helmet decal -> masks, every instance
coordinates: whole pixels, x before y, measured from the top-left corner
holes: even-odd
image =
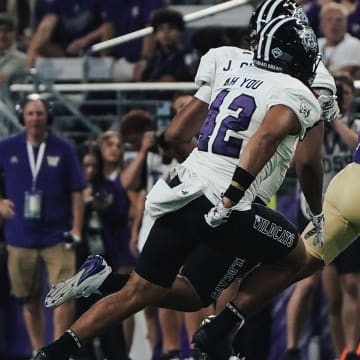
[[[271,52],[274,58],[279,58],[283,54],[282,50],[278,48],[275,48],[271,50]]]
[[[309,28],[305,29],[304,30],[300,35],[301,40],[303,45],[307,52],[308,51],[317,51],[318,47],[318,44],[317,39],[313,31]]]

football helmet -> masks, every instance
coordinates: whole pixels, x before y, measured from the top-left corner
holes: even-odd
[[[274,18],[279,16],[284,15],[296,18],[300,22],[308,25],[308,19],[306,14],[302,6],[298,5],[295,1],[291,0],[265,0],[256,8],[252,15],[250,19],[248,31],[249,31],[250,44],[253,48],[256,43],[256,36],[259,32],[261,28]]]
[[[280,72],[288,74],[300,80],[308,86],[311,86],[314,78],[316,69],[321,58],[319,54],[317,39],[311,27],[300,22],[293,18],[285,16],[279,16],[266,24],[260,31],[258,35],[258,41],[256,50],[254,52],[254,65],[261,68],[276,72]]]

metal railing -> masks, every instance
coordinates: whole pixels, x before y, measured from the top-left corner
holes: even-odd
[[[133,108],[140,108],[151,112],[155,117],[160,127],[165,126],[172,116],[171,107],[171,98],[157,98],[156,94],[166,92],[194,92],[196,88],[195,84],[191,82],[167,83],[104,83],[54,84],[43,82],[33,73],[34,83],[9,83],[3,102],[0,102],[0,110],[3,103],[5,110],[0,112],[0,122],[6,125],[3,132],[0,126],[0,136],[6,135],[10,132],[18,130],[22,128],[14,112],[14,108],[17,101],[26,94],[36,91],[49,93],[54,104],[55,119],[53,125],[54,129],[76,142],[80,142],[87,139],[96,137],[103,131],[108,129],[118,123],[125,112]]]

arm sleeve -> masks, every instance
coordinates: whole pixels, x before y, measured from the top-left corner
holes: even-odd
[[[205,84],[201,85],[197,91],[194,95],[196,98],[208,104],[210,104],[211,98],[211,86],[208,84],[203,83]]]
[[[213,84],[216,70],[216,61],[215,57],[214,52],[213,50],[210,50],[201,58],[200,63],[197,72],[195,76],[195,82],[198,87],[199,87],[205,83],[211,86]]]

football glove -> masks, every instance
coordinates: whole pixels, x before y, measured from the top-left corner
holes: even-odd
[[[225,208],[221,200],[216,205],[209,210],[207,214],[204,215],[206,223],[211,227],[215,228],[216,227],[227,222],[231,214],[232,210],[232,208]]]
[[[81,344],[79,339],[75,333],[69,328],[60,338],[53,342],[41,348],[37,354],[35,355],[34,360],[69,360],[72,353],[81,348]]]
[[[338,104],[336,100],[338,96],[332,95],[321,94],[318,98],[318,101],[320,105],[321,109],[321,115],[320,120],[326,121],[330,122],[339,118],[340,114],[340,112]]]
[[[47,347],[42,347],[44,348],[40,349],[33,359],[34,360],[67,360],[70,358],[70,354],[69,356],[64,355],[62,351],[53,352],[52,350]]]
[[[305,240],[312,236],[315,235],[313,241],[313,245],[315,246],[322,247],[324,243],[324,215],[325,214],[321,213],[317,215],[311,215],[311,221],[313,225],[313,228],[308,231],[304,236]]]

